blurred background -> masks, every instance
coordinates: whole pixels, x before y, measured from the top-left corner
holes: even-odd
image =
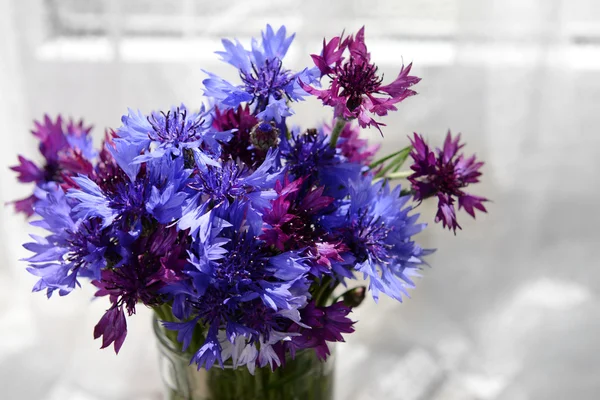
[[[404,145],[411,131],[422,133],[433,143],[440,143],[448,128],[463,134],[467,149],[485,161],[483,182],[472,191],[494,200],[476,222],[462,212],[458,219],[464,229],[455,236],[435,223],[417,239],[426,247],[438,248],[410,300],[402,304],[383,298],[377,306],[369,299],[353,314],[358,330],[337,348],[337,398],[369,400],[526,400],[597,399],[600,392],[599,222],[600,120],[600,3],[596,0],[443,0],[317,1],[71,0],[1,0],[0,5],[0,189],[2,203],[27,195],[31,188],[18,184],[9,166],[16,164],[18,152],[34,159],[38,152],[31,131],[32,120],[59,113],[92,122],[98,145],[106,127],[116,128],[128,107],[149,111],[184,102],[190,107],[201,102],[202,68],[233,78],[236,70],[218,61],[219,38],[236,37],[246,43],[268,23],[286,26],[298,35],[284,64],[294,70],[310,64],[309,54],[319,52],[322,38],[364,26],[373,59],[391,79],[403,63],[414,62],[413,73],[423,78],[415,96],[402,103],[400,111],[385,118],[384,140],[375,129],[363,133],[376,142],[385,140],[384,153]],[[25,271],[23,243],[27,240],[27,222],[7,205],[0,212],[0,399],[85,400],[160,399],[161,384],[149,311],[140,308],[137,316],[129,319],[129,338],[118,357],[92,339],[93,327],[107,307],[106,298],[91,302],[93,291],[88,286],[64,298],[46,299],[42,293],[29,294],[36,279]],[[308,127],[330,117],[315,99],[298,105],[294,122]],[[423,219],[433,222],[434,204],[422,206]]]

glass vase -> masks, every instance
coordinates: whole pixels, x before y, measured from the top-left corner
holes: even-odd
[[[164,327],[154,318],[154,331],[157,338],[159,353],[159,365],[164,387],[165,400],[333,400],[334,378],[334,350],[326,362],[319,361],[314,350],[309,349],[298,352],[293,360],[288,357],[285,367],[272,370],[268,367],[256,368],[254,376],[244,367],[234,369],[225,362],[225,369],[215,366],[209,370],[202,368],[198,370],[195,364],[190,365],[191,354],[183,354],[168,336]]]

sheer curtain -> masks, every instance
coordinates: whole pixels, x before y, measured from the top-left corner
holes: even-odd
[[[463,134],[468,149],[486,161],[483,182],[474,191],[492,199],[488,214],[475,221],[461,214],[462,231],[454,236],[434,224],[418,239],[423,246],[438,248],[410,300],[401,305],[383,298],[377,306],[369,300],[353,313],[358,331],[338,347],[338,399],[493,399],[504,400],[596,398],[600,368],[597,359],[600,309],[595,291],[599,283],[595,248],[600,239],[597,211],[600,138],[595,131],[600,122],[596,99],[600,100],[600,6],[593,0],[532,0],[322,1],[244,2],[174,1],[168,8],[160,1],[9,0],[0,3],[0,125],[2,129],[0,177],[1,201],[10,201],[27,193],[7,168],[16,162],[16,153],[31,155],[37,151],[29,131],[32,119],[60,112],[93,123],[98,144],[106,126],[117,127],[122,113],[129,107],[150,111],[178,103],[199,104],[203,69],[216,69],[235,78],[235,72],[219,64],[213,54],[220,36],[249,38],[266,23],[284,23],[297,33],[297,43],[286,64],[292,69],[306,65],[323,36],[354,30],[365,24],[373,57],[387,77],[395,75],[401,62],[414,62],[414,72],[423,78],[417,89],[420,94],[404,102],[397,113],[386,118],[384,151],[391,151],[416,130],[439,144],[448,128]],[[63,298],[46,300],[42,294],[28,293],[35,280],[26,273],[21,245],[27,238],[27,223],[5,206],[0,215],[0,381],[7,398],[38,399],[159,399],[159,377],[148,311],[129,319],[129,338],[118,357],[92,339],[92,329],[107,304],[102,299],[92,302],[89,287]],[[313,102],[300,103],[295,121],[304,125],[319,122],[328,115]],[[434,205],[423,206],[423,219],[433,221]],[[364,132],[373,141],[383,140],[376,131]]]

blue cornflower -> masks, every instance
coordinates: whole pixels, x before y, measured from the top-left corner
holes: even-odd
[[[115,159],[121,170],[121,174],[127,174],[127,178],[104,180],[97,182],[85,176],[80,176],[72,179],[79,185],[79,189],[71,189],[67,196],[78,201],[73,210],[79,218],[97,217],[101,219],[103,227],[107,227],[116,221],[119,228],[124,232],[129,232],[135,237],[141,232],[143,217],[154,217],[158,222],[166,224],[178,219],[181,215],[183,204],[187,197],[185,190],[190,171],[185,169],[183,158],[164,157],[150,161],[142,168],[137,164],[132,163],[131,157],[135,154],[126,152],[132,147],[120,142],[113,152]],[[118,146],[124,146],[123,150]]]
[[[277,196],[273,188],[281,172],[275,170],[278,152],[272,149],[267,152],[263,162],[255,171],[242,164],[231,160],[225,162],[219,167],[208,166],[205,171],[201,171],[193,176],[189,186],[192,192],[197,193],[188,199],[182,218],[178,224],[181,229],[191,229],[192,234],[198,231],[201,221],[200,217],[213,208],[226,207],[236,200],[250,202],[250,212],[255,213],[270,206],[270,201]]]
[[[381,181],[373,183],[369,175],[350,183],[349,198],[338,209],[335,215],[325,216],[322,223],[330,229],[338,232],[356,259],[355,269],[370,279],[369,288],[377,301],[380,291],[402,302],[402,296],[408,294],[406,289],[415,286],[409,276],[415,275],[423,262],[421,258],[432,251],[422,249],[412,240],[412,236],[424,229],[426,225],[417,223],[418,214],[408,215],[412,208],[406,205],[411,196],[400,196],[401,188],[399,184],[394,190],[390,190],[388,184]]]
[[[267,351],[274,338],[294,321],[299,321],[299,311],[307,302],[308,285],[307,274],[309,269],[295,252],[288,252],[277,254],[259,238],[260,226],[246,221],[249,205],[236,201],[229,207],[210,212],[198,235],[194,244],[187,273],[191,278],[191,287],[187,289],[186,300],[187,315],[208,327],[207,340],[193,358],[200,368],[203,364],[208,368],[216,361],[222,363],[222,347],[216,334],[222,328],[231,344],[241,337],[254,345],[260,343],[263,354],[255,353],[256,359],[247,360],[249,367],[258,360],[259,365],[280,364],[275,354]],[[166,324],[167,328],[180,330],[180,341],[189,343],[192,331],[188,322]],[[242,355],[236,352],[236,360]]]
[[[61,188],[56,183],[50,183],[41,188],[36,189],[36,195],[39,200],[35,205],[35,212],[43,219],[32,222],[32,225],[46,229],[51,233],[47,237],[32,235],[35,242],[27,243],[23,246],[36,254],[26,259],[31,264],[27,271],[40,278],[34,287],[34,291],[46,290],[49,298],[56,289],[62,295],[66,295],[75,288],[78,276],[99,277],[101,269],[106,265],[105,257],[114,250],[109,235],[101,229],[101,225],[99,219],[82,220],[73,216],[71,204]]]
[[[123,141],[127,142],[137,154],[132,162],[139,163],[166,156],[178,157],[184,155],[187,150],[196,160],[200,160],[202,165],[218,165],[213,157],[219,155],[221,150],[221,142],[227,142],[232,136],[230,131],[218,132],[212,129],[212,115],[203,105],[198,113],[189,113],[185,106],[181,105],[166,112],[152,112],[147,118],[139,111],[129,110],[129,114],[122,117],[123,126],[118,130],[119,138],[115,139],[116,143]]]
[[[253,38],[251,45],[251,50],[246,50],[239,41],[222,40],[225,51],[217,52],[223,60],[238,69],[242,84],[237,86],[211,73],[207,73],[209,77],[204,80],[205,94],[218,100],[221,106],[228,108],[235,108],[245,101],[254,105],[254,114],[259,118],[265,120],[274,120],[279,123],[286,117],[294,113],[285,101],[301,101],[307,94],[299,83],[299,79],[315,82],[319,76],[318,69],[306,69],[299,73],[294,73],[284,67],[282,61],[295,35],[287,36],[286,29],[283,25],[276,33],[271,26],[267,25],[260,42]]]

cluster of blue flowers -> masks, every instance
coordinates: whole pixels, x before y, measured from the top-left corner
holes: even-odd
[[[37,166],[26,160],[16,168],[25,182],[36,181],[36,190],[29,202],[39,219],[32,223],[49,231],[46,237],[35,236],[25,247],[34,253],[28,260],[30,272],[40,278],[33,290],[66,295],[87,278],[98,288],[97,296],[109,296],[111,305],[94,330],[95,337],[119,350],[127,334],[126,314],[133,315],[138,304],[170,312],[163,322],[166,328],[175,331],[184,351],[189,351],[199,368],[230,362],[235,366],[275,368],[285,362],[286,354],[312,347],[323,360],[329,353],[327,342],[344,340],[341,334],[355,330],[347,314],[362,301],[354,295],[363,292],[352,289],[332,300],[335,288],[348,285],[357,276],[368,279],[368,288],[376,300],[382,293],[401,301],[428,252],[416,244],[412,237],[425,228],[408,203],[411,197],[398,186],[392,189],[382,172],[383,163],[371,163],[374,152],[358,134],[359,128],[351,119],[338,118],[333,124],[304,130],[287,124],[294,103],[308,98],[307,85],[318,85],[322,74],[317,67],[295,72],[286,68],[284,57],[293,39],[282,26],[277,32],[268,25],[260,40],[253,40],[249,50],[237,41],[223,40],[222,60],[239,70],[240,83],[235,85],[209,72],[204,84],[207,103],[194,110],[183,105],[147,115],[131,109],[122,119],[122,127],[107,134],[102,150],[97,154],[87,150],[89,129],[80,129],[76,140],[69,140],[72,130],[51,125],[53,136],[39,137],[47,148],[69,148],[65,155],[45,157],[61,168],[59,174],[43,180]]]

